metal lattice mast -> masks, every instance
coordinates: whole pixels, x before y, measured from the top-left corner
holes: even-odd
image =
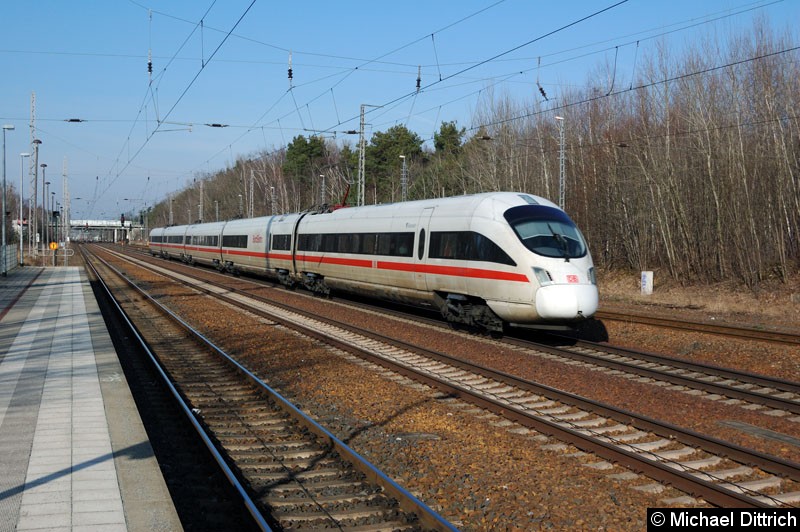
[[[360,110],[359,151],[359,155],[358,182],[359,186],[358,195],[358,205],[361,206],[365,205],[365,153],[366,149],[365,130],[365,108],[367,107],[380,108],[381,106],[365,104],[361,104]]]
[[[249,200],[248,204],[249,218],[254,218],[254,172],[251,167],[250,177],[249,188]]]
[[[29,165],[29,175],[32,179],[29,188],[33,193],[29,198],[29,211],[28,215],[29,229],[29,243],[28,245],[29,253],[37,253],[34,251],[34,239],[37,234],[38,224],[37,216],[35,214],[35,205],[37,200],[38,188],[38,150],[40,142],[37,142],[35,131],[35,92],[31,92],[30,124],[31,151],[34,155],[30,158]]]
[[[565,204],[565,143],[564,122],[564,118],[559,116],[555,117],[559,124],[559,143],[560,147],[559,154],[559,206],[563,211]]]
[[[401,182],[401,200],[406,202],[407,198],[407,189],[408,179],[407,172],[406,159],[405,155],[399,155],[402,161]]]
[[[365,124],[365,106],[363,103],[360,107],[360,119],[359,142],[359,155],[358,178],[358,189],[357,206],[364,206],[365,193],[364,191],[365,185],[365,138],[364,134]]]

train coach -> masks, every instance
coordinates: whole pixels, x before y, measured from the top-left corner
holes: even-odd
[[[551,327],[570,327],[594,314],[599,303],[593,263],[583,235],[565,212],[548,200],[531,194],[500,192],[372,206],[320,210],[215,223],[152,229],[149,248],[154,255],[208,264],[233,273],[245,271],[271,276],[287,286],[301,285],[314,292],[326,295],[332,290],[438,308],[448,321],[500,333],[506,324]]]

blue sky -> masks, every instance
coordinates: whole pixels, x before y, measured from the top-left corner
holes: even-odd
[[[360,104],[381,106],[368,114],[367,134],[402,123],[428,140],[442,121],[454,120],[462,127],[475,128],[474,113],[491,94],[510,96],[522,105],[539,99],[537,82],[553,98],[567,87],[582,88],[606,64],[617,64],[615,84],[630,85],[638,59],[664,44],[676,52],[708,36],[721,36],[752,25],[754,17],[764,16],[778,30],[800,21],[800,0],[629,0],[617,6],[618,0],[531,1],[525,0],[362,2],[235,0],[40,0],[36,2],[2,0],[0,14],[0,122],[17,128],[6,133],[7,180],[19,184],[20,153],[30,151],[30,99],[35,91],[40,158],[60,200],[65,160],[72,199],[73,218],[117,217],[120,211],[139,210],[184,187],[194,176],[227,167],[237,158],[282,147],[297,135],[318,133],[355,144],[358,137],[344,132],[357,129]],[[147,73],[148,51],[153,57],[152,82]],[[287,71],[291,53],[293,74],[291,91]],[[421,91],[415,90],[419,70]]]

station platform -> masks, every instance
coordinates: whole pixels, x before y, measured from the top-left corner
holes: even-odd
[[[14,269],[0,279],[0,532],[31,530],[178,530],[182,528],[138,413],[106,327],[84,271],[76,267],[52,268],[27,267]]]

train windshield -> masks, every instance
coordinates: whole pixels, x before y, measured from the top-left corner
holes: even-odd
[[[587,246],[581,233],[569,217],[561,210],[551,207],[540,205],[526,205],[511,208],[503,214],[510,225],[526,248],[535,253],[546,257],[570,259],[582,257],[587,254]]]

